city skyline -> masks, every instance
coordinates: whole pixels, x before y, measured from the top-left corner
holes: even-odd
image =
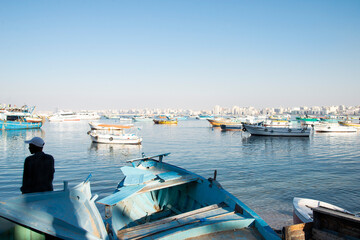
[[[273,1],[160,1],[85,1],[15,1],[1,1],[0,6],[0,31],[4,37],[0,38],[0,79],[3,86],[0,91],[0,103],[36,105],[38,110],[51,111],[58,109],[138,109],[151,108],[212,109],[215,105],[226,106],[253,106],[257,108],[306,106],[359,105],[360,73],[360,1],[307,1],[295,2]]]

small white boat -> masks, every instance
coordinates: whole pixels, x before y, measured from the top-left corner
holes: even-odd
[[[59,122],[80,121],[80,117],[74,112],[66,112],[63,111],[56,113],[48,118],[49,121],[52,122]]]
[[[243,124],[245,131],[248,131],[251,135],[266,136],[274,136],[293,137],[309,137],[312,129],[305,127],[267,127],[265,126],[261,123],[254,125],[247,124]]]
[[[357,132],[357,130],[355,127],[339,125],[340,124],[322,124],[314,126],[314,128],[315,132],[322,133],[346,133]]]
[[[141,144],[142,140],[142,138],[138,136],[134,133],[126,133],[125,134],[124,129],[128,129],[132,128],[132,125],[123,125],[105,124],[101,124],[89,123],[90,127],[91,127],[91,131],[88,132],[92,140],[92,142],[99,143],[123,144]]]
[[[313,210],[311,209],[318,207],[322,207],[341,212],[351,214],[351,213],[344,209],[328,203],[316,200],[304,198],[299,198],[295,197],[293,200],[293,218],[294,224],[305,223],[312,222],[313,220]]]

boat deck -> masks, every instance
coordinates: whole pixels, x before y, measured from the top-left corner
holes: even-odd
[[[188,239],[237,239],[246,237],[246,239],[263,239],[253,226],[254,218],[245,218],[231,209],[224,203],[221,203],[208,206],[188,212],[169,217],[155,221],[128,228],[122,229],[117,232],[117,238],[122,239]]]

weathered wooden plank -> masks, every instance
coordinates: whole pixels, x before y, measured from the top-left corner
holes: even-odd
[[[134,231],[140,229],[150,228],[156,225],[164,224],[168,222],[174,221],[179,219],[195,215],[202,213],[207,212],[227,206],[225,203],[219,203],[221,204],[216,204],[208,206],[198,209],[188,212],[180,214],[160,220],[153,222],[148,223],[132,227],[123,229],[118,231],[119,232],[127,232]]]
[[[282,231],[282,239],[289,240],[307,240],[311,238],[311,234],[312,234],[311,230],[313,225],[313,223],[303,223],[301,224],[297,224],[284,227]]]
[[[315,229],[315,227],[312,231],[312,239],[317,240],[344,240],[349,239],[345,237],[341,237],[332,233],[318,229]]]

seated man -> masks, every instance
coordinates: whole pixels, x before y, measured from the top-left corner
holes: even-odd
[[[29,150],[32,155],[26,158],[24,163],[23,180],[22,186],[20,189],[23,194],[28,193],[38,192],[53,191],[53,187],[52,183],[55,171],[54,166],[54,159],[51,155],[45,154],[42,150],[45,143],[41,137],[35,137],[30,140],[24,142],[29,144]]]

